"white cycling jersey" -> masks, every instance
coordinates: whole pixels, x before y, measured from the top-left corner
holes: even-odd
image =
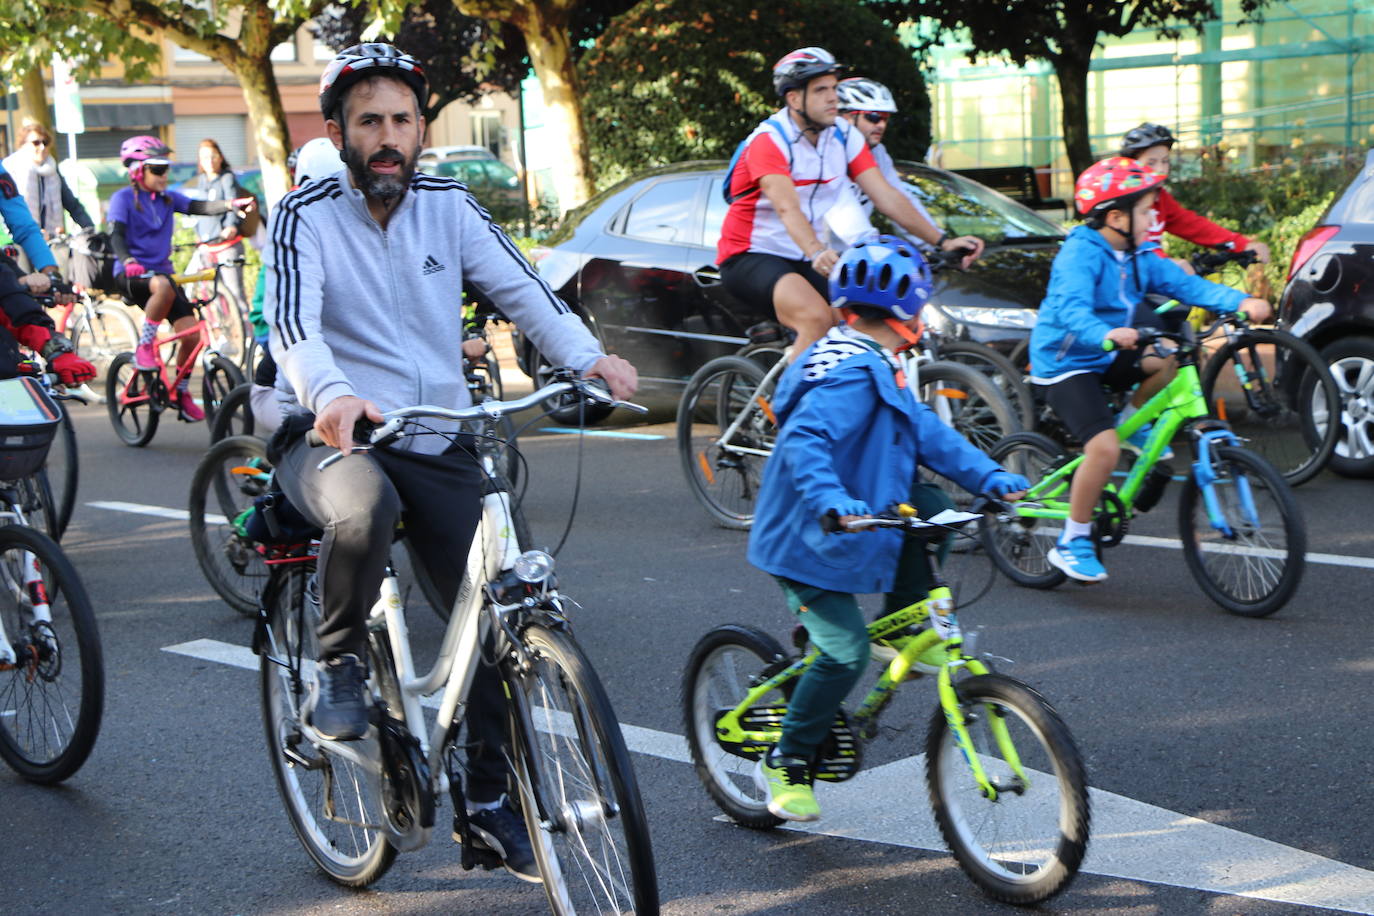
[[[759,189],[759,178],[770,173],[791,176],[806,216],[819,238],[825,238],[825,214],[847,191],[855,176],[876,165],[862,135],[842,118],[819,133],[815,144],[808,142],[785,108],[760,124],[751,134],[731,176],[730,194],[734,198],[723,222],[716,263],[746,252],[769,254],[793,260],[802,260],[807,256],[791,238],[771,202]]]
[[[919,196],[911,192],[909,188],[902,183],[902,179],[895,167],[895,162],[882,143],[869,149],[880,173],[891,185],[905,194],[921,216],[933,225],[939,226],[924,205]],[[852,188],[866,216],[871,217],[874,205],[855,182]],[[929,243],[916,239],[916,243],[929,248]]]

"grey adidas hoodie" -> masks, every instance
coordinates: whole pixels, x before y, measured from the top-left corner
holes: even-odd
[[[383,411],[419,404],[458,408],[470,405],[462,364],[462,286],[465,279],[482,291],[526,334],[551,363],[586,372],[604,353],[580,319],[557,296],[460,182],[417,173],[384,229],[369,214],[364,197],[343,171],[292,191],[279,202],[270,219],[265,278],[264,315],[271,329],[270,348],[279,368],[277,387],[288,411],[299,406],[317,413],[338,396],[354,395],[371,400]],[[402,441],[417,452],[436,453],[448,445],[437,436],[423,436]]]

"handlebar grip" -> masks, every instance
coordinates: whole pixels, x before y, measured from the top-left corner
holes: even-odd
[[[355,423],[352,434],[352,440],[355,445],[370,445],[372,432],[378,428],[379,424],[374,423],[364,417],[360,419]],[[316,429],[312,427],[305,435],[307,444],[314,448],[326,445]]]
[[[320,447],[326,445],[316,429],[312,428],[306,432],[305,437],[306,442],[311,448]]]
[[[1104,338],[1101,345],[1102,351],[1110,352],[1116,349],[1116,343],[1109,338]]]
[[[842,531],[838,514],[836,510],[831,509],[819,518],[819,523],[823,531],[828,534],[835,533]]]

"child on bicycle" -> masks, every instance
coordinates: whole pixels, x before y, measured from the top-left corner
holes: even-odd
[[[1236,251],[1253,250],[1261,263],[1270,260],[1269,246],[1223,227],[1180,205],[1166,189],[1160,188],[1146,241],[1160,244],[1155,253],[1161,257],[1168,257],[1163,248],[1162,239],[1166,232],[1193,243],[1213,247],[1229,243]],[[1176,140],[1167,127],[1147,122],[1127,132],[1121,142],[1120,155],[1131,158],[1166,180],[1171,168],[1170,153]],[[1192,273],[1194,268],[1185,259],[1173,259],[1185,272]]]
[[[1031,382],[1046,387],[1046,400],[1069,432],[1083,444],[1084,458],[1070,485],[1070,517],[1057,545],[1046,558],[1070,577],[1083,582],[1099,582],[1108,576],[1097,555],[1092,532],[1093,511],[1119,458],[1121,444],[1114,428],[1165,386],[1173,375],[1173,360],[1139,354],[1136,348],[1138,333],[1133,321],[1137,306],[1147,294],[1159,294],[1216,311],[1245,311],[1253,320],[1265,321],[1270,311],[1268,302],[1188,274],[1171,261],[1154,256],[1158,245],[1148,240],[1154,209],[1164,178],[1127,157],[1113,157],[1092,165],[1076,181],[1075,206],[1087,224],[1073,229],[1053,262],[1048,290],[1031,337]],[[1140,384],[1121,415],[1114,416],[1103,387],[1123,391]],[[1124,445],[1139,453],[1149,435],[1149,426],[1137,431]],[[1114,354],[1102,349],[1109,339],[1120,352]]]
[[[861,675],[871,654],[865,619],[854,593],[885,592],[892,611],[925,599],[932,579],[924,546],[891,529],[825,535],[820,517],[836,516],[843,525],[899,502],[913,502],[924,517],[951,505],[942,492],[917,482],[917,466],[924,465],[973,492],[1013,495],[1029,486],[1024,478],[1004,471],[946,425],[908,389],[895,353],[915,344],[919,313],[931,290],[929,269],[913,245],[888,235],[854,246],[842,255],[829,277],[830,301],[849,322],[833,328],[790,365],[780,380],[772,406],[781,427],[776,446],[765,468],[749,543],[749,562],[778,578],[790,608],[807,628],[821,656],[799,680],[784,719],[780,742],[759,764],[755,778],[775,817],[807,821],[820,817],[812,786],[815,758],[845,697]]]
[[[109,202],[108,217],[111,227],[111,243],[117,257],[113,272],[123,295],[145,310],[145,322],[135,354],[135,367],[144,371],[158,368],[155,337],[162,320],[170,318],[175,332],[189,330],[197,319],[180,286],[172,281],[171,238],[175,225],[175,213],[206,215],[251,209],[255,202],[251,197],[231,200],[199,201],[168,189],[171,150],[157,137],[139,135],[121,144],[120,159],[129,172],[130,186],[117,190]],[[181,381],[173,395],[181,419],[194,422],[204,419],[204,412],[189,394],[189,373]],[[195,346],[183,341],[178,347],[178,371],[191,359]]]

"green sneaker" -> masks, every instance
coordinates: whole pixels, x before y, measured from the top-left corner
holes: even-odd
[[[768,793],[768,810],[776,816],[787,820],[802,821],[815,821],[819,819],[820,811],[813,792],[813,778],[809,762],[796,758],[773,757],[771,752],[759,761],[754,776],[759,791]]]

